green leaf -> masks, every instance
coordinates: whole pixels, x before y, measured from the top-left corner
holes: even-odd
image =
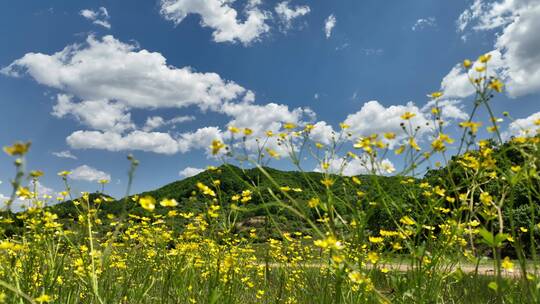
[[[495,236],[495,245],[496,247],[500,247],[505,240],[507,240],[509,235],[505,233],[500,233]]]
[[[498,284],[495,282],[493,281],[489,283],[488,286],[491,289],[495,291],[499,290],[498,289]]]
[[[217,288],[214,288],[211,292],[210,296],[209,297],[209,302],[210,304],[214,304],[218,303],[218,301],[220,297],[220,293]]]
[[[479,233],[482,237],[484,242],[485,243],[490,246],[495,246],[495,238],[492,233],[485,229],[485,228],[481,228],[483,229],[480,229]]]

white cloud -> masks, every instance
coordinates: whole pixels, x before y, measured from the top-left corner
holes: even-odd
[[[496,1],[474,0],[473,4],[460,15],[457,21],[458,31],[464,31],[471,26],[474,31],[480,31],[489,30],[505,26],[514,21],[516,17],[520,15],[522,10],[526,9],[530,5],[534,4],[535,0],[506,0]]]
[[[165,121],[162,117],[158,116],[151,116],[153,117],[148,117],[145,124],[143,128],[143,131],[147,132],[162,127],[164,124],[165,126]]]
[[[505,77],[508,79],[507,85],[510,96],[515,97],[540,92],[540,35],[537,30],[540,29],[540,2],[536,1],[534,5],[531,0],[531,5],[527,6],[519,11],[519,15],[503,30],[502,34],[497,39],[495,47],[503,53],[503,59],[505,63],[504,70]]]
[[[108,12],[106,8],[105,7],[101,7],[97,10],[84,9],[80,11],[80,15],[87,19],[93,22],[93,24],[99,25],[109,29],[111,28],[111,25],[109,21],[110,17]]]
[[[212,110],[223,113],[222,104],[235,101],[250,102],[255,98],[253,93],[232,82],[226,81],[214,73],[196,73],[190,67],[176,68],[166,64],[166,59],[160,54],[138,49],[133,45],[123,43],[110,36],[106,36],[99,40],[90,35],[84,45],[70,45],[63,50],[52,55],[29,53],[1,70],[4,74],[17,77],[27,73],[41,84],[64,91],[58,97],[52,112],[57,117],[72,115],[84,125],[95,130],[82,130],[72,133],[66,140],[72,148],[93,148],[113,151],[130,150],[139,150],[170,154],[189,150],[184,140],[179,142],[168,133],[156,132],[149,132],[160,124],[159,119],[151,120],[139,131],[131,120],[130,109],[181,108],[191,106],[196,106],[203,110]],[[191,116],[180,116],[160,123],[170,126],[195,119]]]
[[[425,29],[431,27],[436,27],[437,25],[435,17],[429,17],[425,18],[421,18],[417,20],[416,21],[412,28],[413,31],[417,31]]]
[[[350,43],[346,42],[344,43],[342,43],[342,44],[335,47],[335,49],[336,51],[340,51],[345,49],[349,47],[350,45]]]
[[[332,13],[330,16],[326,18],[324,26],[324,29],[325,35],[327,39],[331,37],[332,33],[333,30],[336,24],[336,19],[334,15]]]
[[[187,167],[185,168],[179,172],[179,176],[186,178],[194,176],[204,171],[204,169],[189,167]]]
[[[240,127],[253,127],[259,136],[268,130],[279,131],[282,122],[300,123],[300,117],[310,111],[298,108],[290,110],[287,106],[271,103],[264,105],[254,105],[255,94],[236,84],[223,80],[219,75],[212,73],[197,73],[188,68],[177,68],[167,65],[164,57],[160,54],[142,50],[137,50],[135,46],[123,43],[110,36],[99,39],[90,36],[84,45],[70,45],[62,51],[52,55],[29,53],[1,70],[5,74],[13,76],[30,75],[39,83],[65,92],[58,95],[52,113],[56,117],[72,116],[92,130],[74,131],[66,140],[69,146],[76,149],[102,149],[111,151],[138,150],[168,154],[190,151],[199,148],[207,148],[212,140],[221,137],[221,130],[216,127],[208,127],[174,136],[166,132],[151,132],[157,128],[172,127],[176,124],[192,120],[194,116],[180,116],[167,120],[158,116],[147,117],[145,124],[140,129],[132,122],[130,110],[136,109],[181,108],[195,105],[202,110],[210,110],[231,117],[231,124],[236,124]],[[212,137],[203,141],[203,135]]]
[[[404,113],[408,111],[417,115],[410,120],[413,128],[420,127],[419,135],[428,132],[431,128],[426,125],[429,121],[423,112],[413,103],[409,102],[405,105],[393,105],[386,108],[377,101],[370,101],[365,103],[358,112],[348,115],[344,122],[351,127],[348,130],[356,137],[363,137],[375,134],[380,134],[390,132],[396,133],[399,139],[403,137],[404,133],[400,125],[404,121],[399,117]]]
[[[178,116],[171,119],[167,121],[166,120],[166,124],[178,124],[195,120],[195,117],[190,115],[188,116]]]
[[[202,149],[207,151],[207,154],[209,154],[209,147],[213,140],[219,140],[223,141],[223,134],[221,130],[217,127],[206,127],[195,130],[197,131],[181,134],[178,140],[177,147],[178,145],[178,151],[184,153],[197,149]]]
[[[176,154],[179,150],[178,143],[170,134],[159,132],[147,132],[136,130],[125,135],[113,132],[105,132],[80,130],[74,132],[66,138],[68,145],[75,149],[98,149],[112,151],[129,151],[138,150],[163,154]]]
[[[441,117],[444,120],[464,120],[468,119],[469,115],[465,112],[464,107],[461,100],[451,99],[443,99],[438,101],[432,100],[422,107],[421,111],[425,113],[429,113],[433,107],[437,104],[441,111]]]
[[[294,19],[307,15],[310,11],[310,7],[306,5],[293,7],[289,7],[289,1],[284,1],[277,4],[275,8],[275,12],[277,13],[278,17],[283,24],[286,30],[290,28]]]
[[[71,169],[71,173],[70,177],[75,180],[81,180],[91,182],[97,182],[97,181],[105,179],[106,180],[110,180],[111,178],[110,174],[107,173],[96,169],[87,165],[82,165],[72,170]]]
[[[202,109],[217,108],[222,102],[234,100],[246,94],[246,90],[233,82],[224,81],[218,74],[194,72],[190,67],[178,68],[168,65],[165,59],[160,53],[137,49],[135,45],[123,43],[112,36],[104,36],[101,40],[89,35],[85,44],[73,44],[52,55],[37,53],[28,53],[1,70],[4,75],[17,76],[26,73],[35,79],[38,83],[61,90],[82,100],[108,100],[132,108],[185,107],[195,105]]]
[[[53,109],[52,115],[61,118],[71,113],[76,118],[85,125],[97,130],[121,132],[127,130],[132,129],[136,126],[132,123],[130,113],[127,113],[127,107],[123,104],[105,100],[87,100],[76,103],[72,101],[73,97],[65,94],[59,94],[57,97],[57,102]]]
[[[246,6],[243,13],[247,16],[244,22],[238,20],[238,11],[229,5],[233,1],[211,0],[161,0],[160,7],[160,13],[164,18],[177,24],[181,23],[189,14],[195,14],[200,15],[202,27],[209,27],[214,30],[212,34],[215,42],[234,42],[238,41],[246,45],[260,38],[264,33],[268,32],[270,28],[266,21],[270,16],[268,12],[259,9],[260,1],[250,1]]]
[[[384,52],[384,50],[379,48],[363,48],[362,47],[361,52],[367,56],[379,56],[383,54]]]
[[[173,118],[169,120],[165,120],[163,117],[157,116],[150,116],[152,117],[148,117],[142,129],[143,131],[147,132],[166,126],[171,125],[175,126],[174,125],[186,122],[195,120],[195,116],[178,116]]]
[[[210,126],[174,134],[170,132],[175,124],[195,119],[191,116],[179,116],[168,120],[160,116],[148,116],[145,123],[139,128],[131,119],[131,110],[136,109],[148,110],[196,106],[203,111],[209,110],[230,118],[226,125],[252,129],[253,133],[246,142],[249,151],[256,151],[257,145],[256,138],[265,138],[266,131],[281,132],[283,123],[293,123],[300,126],[315,120],[315,113],[308,108],[290,108],[286,105],[276,103],[256,104],[254,93],[213,73],[198,73],[189,68],[176,68],[166,64],[166,60],[161,54],[139,49],[133,45],[122,43],[110,35],[99,39],[90,36],[85,44],[68,46],[63,50],[52,55],[29,53],[1,70],[5,74],[13,76],[30,75],[39,83],[63,91],[58,95],[52,114],[58,117],[73,116],[90,129],[75,131],[65,139],[72,149],[98,149],[112,151],[137,150],[165,154],[185,153],[197,149],[208,151],[212,140],[228,138],[229,134],[217,126]],[[346,122],[352,126],[351,130],[358,136],[391,131],[399,132],[400,115],[406,110],[419,113],[412,123],[422,124],[426,120],[414,104],[386,108],[375,101],[367,103],[358,113],[348,116]],[[317,123],[312,135],[318,141],[328,143],[333,135],[333,128],[324,121]],[[281,152],[284,146],[278,146],[275,137],[268,141],[267,146]]]
[[[492,54],[498,54],[498,62],[490,62],[490,69],[495,70],[506,83],[506,88],[510,97],[516,97],[540,92],[540,36],[536,31],[540,26],[540,2],[531,0],[504,0],[492,2],[481,0],[475,0],[471,7],[463,12],[457,22],[459,31],[463,32],[471,27],[474,31],[499,30],[494,47]],[[447,76],[446,86],[453,87],[448,91],[463,95],[470,95],[475,92],[471,89],[464,89],[466,78],[466,73],[456,66]],[[452,79],[456,79],[456,85],[449,85]]]
[[[391,173],[395,171],[395,166],[390,160],[386,159],[380,160],[376,164],[372,165],[371,161],[366,156],[353,159],[346,160],[342,158],[336,158],[328,160],[327,161],[329,165],[327,172],[340,175],[347,176],[354,176],[364,174],[371,174],[373,173],[381,175],[387,174]],[[322,172],[324,171],[319,164],[314,170],[316,172]]]
[[[76,156],[72,154],[72,152],[68,150],[63,150],[65,151],[56,152],[52,152],[53,155],[60,158],[67,158],[76,160],[77,158]]]
[[[233,119],[227,124],[242,128],[252,128],[255,134],[262,134],[269,130],[275,132],[279,131],[283,123],[291,122],[292,123],[299,124],[306,113],[311,111],[308,109],[297,108],[290,110],[287,105],[273,103],[269,103],[264,105],[260,105],[249,103],[239,103],[235,104],[231,103],[226,103],[222,108],[222,112]]]
[[[297,125],[302,125],[313,120],[315,115],[309,108],[295,108],[291,109],[286,105],[282,104],[270,103],[264,105],[260,105],[249,103],[236,103],[238,104],[227,103],[222,108],[223,113],[231,117],[231,119],[227,125],[242,128],[248,128],[252,129],[253,133],[246,142],[247,147],[252,151],[256,151],[257,145],[256,138],[266,138],[265,131],[270,131],[277,133],[281,131],[283,123],[293,123]],[[284,147],[277,145],[276,137],[268,140],[266,147],[272,148],[279,152],[283,152]]]
[[[315,122],[313,130],[310,133],[310,137],[313,141],[322,143],[323,144],[329,144],[331,143],[333,139],[338,139],[334,137],[336,137],[336,133],[332,126],[328,124],[324,121],[320,121],[316,123]]]
[[[503,136],[506,140],[513,136],[534,136],[540,133],[540,112],[537,112],[525,118],[517,119],[509,124],[507,131],[503,132]]]
[[[441,87],[445,98],[464,98],[472,95],[476,92],[474,87],[470,82],[470,78],[477,78],[479,75],[475,68],[483,64],[476,62],[467,72],[461,63],[455,65],[452,69],[443,79],[441,83]],[[500,51],[494,50],[486,54],[491,55],[491,59],[489,62],[488,76],[497,76],[498,71],[500,73],[505,64],[501,56]]]

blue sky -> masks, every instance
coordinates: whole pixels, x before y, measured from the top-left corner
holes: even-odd
[[[218,163],[205,152],[208,142],[196,142],[199,136],[225,135],[228,123],[243,127],[246,122],[268,128],[281,118],[301,123],[315,116],[325,131],[348,118],[356,136],[366,136],[370,132],[395,130],[388,115],[411,109],[423,115],[428,93],[439,89],[445,93],[449,121],[460,122],[471,108],[470,92],[463,85],[464,72],[456,65],[466,58],[473,59],[484,53],[493,53],[493,67],[507,83],[506,92],[495,97],[492,104],[498,116],[508,110],[519,122],[503,122],[507,135],[516,135],[540,115],[540,39],[533,34],[540,26],[540,5],[534,1],[437,1],[429,0],[407,1],[275,1],[239,0],[224,4],[214,0],[142,1],[20,1],[0,4],[0,37],[4,44],[0,51],[0,99],[4,115],[0,122],[0,143],[5,146],[17,140],[32,140],[32,149],[28,157],[28,168],[46,171],[41,183],[53,192],[63,190],[57,171],[79,169],[74,184],[75,191],[92,191],[98,188],[94,178],[110,175],[109,192],[118,197],[124,193],[128,163],[125,156],[131,152],[141,161],[134,185],[134,192],[152,189],[180,178],[179,172],[187,167],[201,168]],[[9,194],[9,180],[14,172],[9,156],[0,155],[0,193]],[[336,24],[327,35],[325,25],[332,15]],[[388,159],[399,169],[401,160],[391,155]],[[288,168],[286,161],[272,162],[275,167]],[[458,128],[449,125],[447,132],[456,136]],[[305,169],[314,169],[316,164],[308,162]],[[145,122],[152,117],[157,124],[152,125]]]

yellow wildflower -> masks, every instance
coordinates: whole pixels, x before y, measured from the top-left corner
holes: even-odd
[[[485,54],[480,56],[479,55],[478,61],[480,61],[482,63],[487,63],[491,58],[492,57],[491,54]]]
[[[500,81],[501,80],[496,79],[492,81],[491,81],[489,85],[490,88],[500,93],[502,92],[504,84]]]
[[[405,216],[400,219],[400,222],[405,225],[415,225],[416,223],[412,218],[408,216]]]
[[[313,198],[312,198],[307,202],[309,207],[312,208],[313,208],[317,207],[320,203],[320,199],[315,197]]]
[[[3,149],[6,154],[13,156],[17,155],[21,156],[27,153],[29,150],[31,143],[32,142],[21,143],[23,142],[17,142],[10,146],[5,146]]]
[[[218,154],[221,149],[225,147],[225,143],[224,145],[220,140],[213,140],[211,145],[210,147],[213,155],[214,155]]]
[[[271,157],[277,159],[281,158],[280,157],[280,154],[274,150],[269,148],[266,148],[266,150],[270,156]]]
[[[372,264],[376,264],[378,262],[379,258],[379,256],[377,252],[369,252],[367,256],[368,262],[369,260]]]
[[[382,243],[384,239],[382,237],[378,237],[370,236],[369,238],[369,242],[376,244],[378,243]]]
[[[334,184],[334,180],[333,180],[329,178],[324,178],[326,179],[322,179],[321,182],[324,185],[328,188],[332,186]]]
[[[416,116],[416,114],[414,113],[408,112],[408,111],[406,112],[400,116],[403,120],[408,120]]]
[[[326,239],[316,240],[314,241],[314,245],[321,248],[326,249],[326,248],[339,250],[343,248],[343,247],[342,243],[332,236],[328,236]]]
[[[395,139],[396,135],[396,134],[392,132],[387,132],[389,133],[385,133],[384,136],[387,139],[391,140]]]
[[[58,173],[59,176],[64,177],[65,177],[71,174],[71,172],[69,171],[62,171]]]
[[[296,128],[296,124],[292,123],[285,123],[284,125],[283,123],[283,128],[288,129],[286,130],[291,130]]]
[[[47,303],[52,301],[52,298],[49,296],[45,294],[40,295],[39,297],[35,298],[35,301],[39,303]]]
[[[16,195],[20,198],[25,199],[29,199],[33,197],[33,193],[26,187],[19,187],[16,192]]]
[[[139,198],[139,203],[141,206],[143,208],[149,211],[153,211],[155,208],[155,203],[156,203],[155,199],[151,196],[146,196]]]
[[[505,257],[502,262],[501,265],[503,268],[504,269],[511,272],[513,271],[514,266],[513,262],[508,258],[510,257]]]
[[[418,151],[421,150],[421,149],[414,138],[411,137],[409,140],[409,145],[414,149]]]
[[[348,276],[351,282],[359,284],[363,282],[364,281],[364,277],[363,276],[360,272],[356,271],[353,271],[349,273]]]
[[[435,99],[440,98],[443,94],[442,92],[436,91],[438,92],[434,92],[429,95],[431,98]]]
[[[160,201],[160,205],[164,207],[175,207],[179,204],[178,203],[175,199],[164,199]]]

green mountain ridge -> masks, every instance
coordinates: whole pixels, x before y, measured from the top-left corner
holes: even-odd
[[[377,192],[374,185],[385,188],[387,194],[397,196],[401,195],[400,189],[402,177],[367,175],[359,175],[360,185],[353,183],[350,178],[337,175],[327,175],[335,181],[333,186],[328,190],[320,181],[326,176],[322,173],[316,172],[284,171],[268,167],[244,169],[231,165],[223,165],[218,168],[204,171],[194,176],[172,182],[154,190],[144,192],[119,199],[114,199],[106,194],[98,193],[89,194],[90,205],[98,210],[98,216],[106,223],[118,218],[123,214],[130,214],[138,216],[148,216],[150,212],[142,208],[134,198],[138,197],[151,196],[156,200],[155,214],[165,214],[172,209],[180,213],[204,213],[210,204],[217,203],[211,201],[211,197],[203,195],[197,186],[198,182],[210,187],[215,191],[218,202],[224,210],[231,210],[233,204],[243,210],[237,213],[236,219],[240,226],[259,221],[269,214],[275,217],[274,222],[283,224],[281,228],[288,230],[306,230],[307,224],[288,211],[275,205],[276,199],[291,203],[290,196],[308,213],[313,212],[308,206],[307,201],[314,197],[319,197],[323,202],[327,195],[327,191],[331,191],[338,197],[344,200],[358,200],[357,192],[361,191],[374,196]],[[78,219],[84,204],[76,204],[81,198],[46,207],[48,211],[54,212],[65,226],[73,225]],[[235,195],[239,195],[246,190],[250,190],[252,199],[248,203],[235,202],[231,199]],[[178,200],[178,206],[173,208],[160,207],[159,202],[165,198]],[[174,225],[180,230],[187,221],[179,219]],[[279,187],[289,187],[291,191],[284,191]],[[219,187],[213,183],[219,179]],[[346,214],[349,210],[340,210]],[[18,226],[17,220],[13,225]]]

